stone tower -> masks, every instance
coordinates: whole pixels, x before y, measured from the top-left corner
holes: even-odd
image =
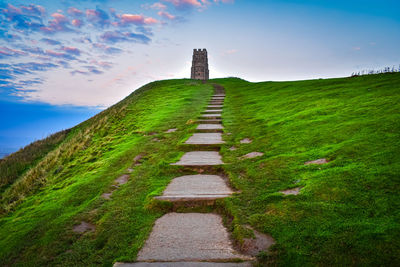
[[[193,56],[191,72],[191,79],[202,80],[208,80],[209,78],[208,59],[207,54],[207,50],[205,49],[194,49],[193,52]]]

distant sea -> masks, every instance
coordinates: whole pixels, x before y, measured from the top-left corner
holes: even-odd
[[[0,159],[1,159],[11,154],[12,153],[16,152],[19,149],[13,148],[6,148],[2,147],[4,148],[0,148]]]

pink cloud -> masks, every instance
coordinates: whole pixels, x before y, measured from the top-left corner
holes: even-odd
[[[80,10],[74,7],[70,7],[67,12],[69,12],[67,13],[75,17],[82,16],[83,14],[84,13]]]
[[[155,19],[150,17],[145,18],[143,15],[131,14],[122,14],[121,17],[121,23],[124,24],[131,24],[142,25],[146,24],[146,25],[158,23],[158,20]]]
[[[46,11],[45,8],[39,5],[30,4],[29,6],[21,6],[21,8],[24,12],[25,13],[33,14],[36,15],[41,16],[45,15]]]
[[[215,3],[221,2],[224,3],[234,3],[234,0],[214,0]]]
[[[110,69],[112,67],[113,63],[111,62],[102,61],[98,61],[94,59],[90,61],[90,64],[93,64],[101,67],[105,69]]]
[[[144,19],[144,23],[147,25],[154,24],[158,23],[158,20],[151,17],[146,18]]]
[[[69,20],[62,14],[58,13],[54,13],[51,15],[57,23],[61,23],[66,22]]]
[[[81,51],[78,48],[74,47],[67,47],[63,46],[65,47],[60,48],[64,51],[68,53],[76,55],[80,55]]]
[[[104,27],[110,25],[110,18],[106,11],[103,10],[97,7],[96,10],[91,9],[87,9],[86,12],[87,19],[98,26]]]
[[[160,11],[159,10],[158,15],[162,17],[170,20],[173,20],[177,17],[165,11]]]
[[[78,19],[73,19],[71,22],[72,25],[76,27],[81,27],[83,25],[83,21]]]
[[[163,1],[171,3],[176,7],[186,7],[184,6],[201,7],[202,5],[202,3],[197,0],[165,0]]]
[[[69,29],[68,26],[69,22],[67,17],[64,15],[60,13],[54,13],[50,16],[54,18],[53,19],[49,21],[49,25],[46,27],[41,27],[41,30],[46,33],[52,33],[64,31],[71,31],[70,27]]]
[[[236,49],[230,49],[232,50],[228,50],[224,53],[229,54],[234,54],[238,52],[238,50]]]
[[[158,2],[154,3],[154,4],[150,6],[150,8],[160,10],[164,10],[168,7],[167,6],[159,2]]]
[[[3,54],[3,56],[13,56],[22,55],[26,55],[26,53],[25,52],[13,49],[2,46],[1,48],[0,46],[0,58]]]
[[[46,50],[45,53],[46,54],[51,56],[60,57],[64,56],[66,54],[59,52],[58,52],[51,50]]]

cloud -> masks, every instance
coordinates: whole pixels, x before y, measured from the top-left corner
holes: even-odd
[[[96,65],[105,69],[109,69],[112,68],[113,64],[112,62],[102,61],[97,61],[96,59],[92,59],[89,63]]]
[[[110,31],[106,32],[100,36],[100,38],[103,42],[110,43],[115,43],[119,42],[128,41],[132,42],[132,41],[145,44],[149,43],[151,40],[150,38],[143,34],[138,34],[130,32]]]
[[[107,54],[111,55],[118,54],[123,52],[123,50],[118,48],[108,46],[104,44],[98,43],[93,43],[93,47],[94,47],[102,51]]]
[[[79,28],[83,25],[83,21],[79,19],[73,19],[71,22],[72,25]]]
[[[9,33],[5,30],[0,28],[0,39],[6,40],[8,43],[13,42],[19,41],[23,39],[19,36],[15,34],[11,34]]]
[[[214,0],[215,3],[219,3],[220,2],[230,4],[232,4],[236,1],[234,0]]]
[[[196,8],[200,8],[203,6],[202,2],[204,1],[194,0],[164,0],[162,1],[167,2],[172,4],[178,9],[187,9]]]
[[[64,46],[60,49],[63,51],[69,54],[76,55],[76,56],[80,56],[81,52],[78,48],[74,47],[68,47]]]
[[[236,49],[232,49],[225,51],[226,52],[224,53],[229,55],[237,53],[239,51]]]
[[[36,31],[43,27],[42,17],[45,12],[44,8],[37,6],[33,5],[27,6],[23,6],[20,8],[14,6],[10,4],[6,4],[8,5],[4,8],[0,8],[0,13],[5,16],[6,20],[9,24],[7,27],[12,25],[14,28],[19,30],[24,33],[27,32]]]
[[[45,55],[47,55],[51,57],[58,58],[66,60],[76,60],[76,57],[67,53],[58,52],[51,50],[45,50]]]
[[[82,13],[84,12],[74,7],[70,7],[67,11],[67,13],[76,18],[81,17],[82,17],[84,13]]]
[[[58,65],[49,62],[45,63],[32,62],[28,62],[26,63],[7,64],[7,68],[12,71],[12,73],[16,75],[27,74],[38,71],[47,71],[47,70],[59,67]]]
[[[0,46],[0,58],[10,57],[14,57],[19,56],[26,55],[26,53],[22,51],[14,49],[8,48],[9,47]]]
[[[61,43],[61,42],[51,39],[46,38],[42,38],[41,41],[49,45],[60,45]]]
[[[34,16],[43,16],[47,13],[46,12],[45,8],[39,5],[29,4],[31,5],[25,6],[21,6],[21,8],[22,12],[26,14],[30,14]]]
[[[53,13],[51,16],[53,19],[49,21],[49,25],[45,27],[41,27],[40,30],[45,33],[52,34],[58,32],[66,32],[71,31],[73,30],[68,27],[69,23],[69,21],[67,17],[64,15],[60,13]]]
[[[104,72],[99,70],[95,67],[93,66],[83,66],[88,69],[88,71],[92,74],[101,74]]]
[[[105,27],[110,25],[110,18],[108,14],[103,10],[99,8],[94,9],[87,9],[86,11],[86,15],[87,19],[95,25],[102,27]]]
[[[149,25],[158,23],[158,20],[155,19],[151,17],[144,17],[143,15],[133,14],[122,14],[120,17],[120,24],[125,25],[131,24],[140,25]]]
[[[98,70],[96,67],[92,66],[85,66],[83,67],[87,69],[87,71],[78,70],[74,70],[70,72],[71,75],[75,75],[78,74],[83,75],[87,75],[85,76],[93,74],[98,75],[103,73],[103,71]]]
[[[178,9],[182,10],[196,8],[201,11],[202,10],[206,9],[207,7],[208,6],[212,4],[212,2],[217,4],[220,3],[226,4],[229,3],[234,3],[234,0],[162,0],[162,1],[170,3],[175,6],[176,9]]]
[[[150,6],[150,8],[160,10],[164,10],[168,7],[167,6],[159,2],[158,2],[154,3],[154,4]]]
[[[165,11],[160,11],[159,10],[158,15],[166,19],[171,20],[173,20],[177,17]]]
[[[86,71],[74,70],[75,71],[71,71],[70,74],[73,75],[78,74],[85,75],[89,75],[90,73]]]

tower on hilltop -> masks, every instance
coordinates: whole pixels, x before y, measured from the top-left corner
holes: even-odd
[[[208,80],[209,78],[208,59],[207,54],[207,50],[205,49],[194,49],[193,52],[193,56],[191,72],[191,79],[202,80]]]

